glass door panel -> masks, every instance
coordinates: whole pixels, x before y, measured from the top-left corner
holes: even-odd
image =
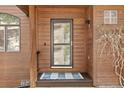
[[[60,67],[64,66],[62,67],[67,66],[72,66],[72,55],[71,57],[72,53],[72,34],[71,36],[72,32],[72,20],[52,20],[51,24],[52,28],[52,38],[51,36],[52,42],[52,66],[62,66]]]

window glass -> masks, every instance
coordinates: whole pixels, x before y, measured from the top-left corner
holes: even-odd
[[[5,38],[4,40],[5,37],[5,33],[4,35],[5,31],[5,28],[2,26],[0,26],[0,51],[4,51],[5,49]]]
[[[55,19],[53,20],[52,21],[51,27],[52,29],[52,34],[51,38],[52,42],[52,48],[51,46],[52,50],[52,66],[59,66],[57,67],[61,66],[59,67],[64,66],[62,67],[66,66],[64,67],[69,66],[69,67],[71,66],[72,68],[72,20],[68,19]]]
[[[115,17],[116,19],[117,15],[117,11],[113,11],[115,10],[111,11],[111,17]]]
[[[58,46],[54,46],[54,65],[70,65],[70,46],[68,45],[56,45]]]
[[[108,18],[104,18],[104,24],[110,24],[110,19]]]
[[[105,11],[104,12],[104,17],[109,17],[110,15],[109,11],[107,10]]]
[[[111,23],[117,24],[117,19],[115,18],[111,18]]]
[[[0,13],[0,52],[4,51],[5,52],[11,51],[12,52],[19,51],[20,49],[20,19],[18,17],[8,14],[4,13]]]
[[[7,24],[11,25],[15,25],[19,24],[19,18],[16,17],[8,14],[0,13],[0,25],[9,25]]]
[[[104,10],[104,24],[117,24],[117,11],[115,10]]]
[[[9,26],[11,27],[7,27],[6,36],[7,36],[6,40],[7,38],[7,51],[19,51],[19,45],[20,41],[19,43],[20,37],[20,31],[19,26]]]
[[[70,41],[70,23],[66,22],[68,23],[54,23],[54,43],[69,43]]]

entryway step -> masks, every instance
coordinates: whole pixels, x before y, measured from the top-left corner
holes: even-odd
[[[38,81],[36,83],[38,88],[39,87],[92,87],[92,80],[87,73],[81,73],[81,75],[85,78],[83,79],[78,79],[80,80],[76,79],[72,79],[66,80],[68,79],[58,80],[41,80],[40,77],[42,74],[43,73],[39,73]]]

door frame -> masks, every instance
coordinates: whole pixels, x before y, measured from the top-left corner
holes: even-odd
[[[50,43],[51,41],[50,46],[50,68],[73,68],[73,19],[67,18],[68,19],[62,18],[57,18],[55,19],[50,19]],[[70,29],[71,27],[70,32],[70,65],[54,65],[54,55],[53,57],[54,53],[54,41],[53,36],[54,38],[54,32],[53,34],[54,29],[53,24],[57,22],[62,22],[60,23],[69,22],[71,23],[71,25]]]

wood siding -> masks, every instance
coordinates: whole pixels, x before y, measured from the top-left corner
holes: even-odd
[[[15,6],[0,6],[0,13],[6,13],[17,16],[18,17],[21,19],[21,26],[20,24],[21,30],[21,48],[20,52],[9,52],[11,53],[4,52],[6,53],[0,52],[0,87],[15,87],[19,86],[21,80],[29,80],[29,61],[30,57],[29,36],[30,35],[29,32],[29,20],[27,16],[19,9]]]
[[[98,38],[98,33],[96,29],[97,29],[97,26],[103,24],[104,20],[103,16],[104,10],[118,10],[118,23],[124,25],[124,6],[90,6],[89,8],[88,6],[33,6],[33,7],[36,7],[36,25],[35,25],[35,17],[34,18],[31,22],[34,22],[31,25],[35,25],[31,29],[32,32],[31,34],[29,30],[29,20],[28,17],[18,7],[15,6],[0,6],[0,12],[7,13],[14,15],[20,18],[21,19],[21,49],[20,52],[11,52],[11,53],[7,53],[6,51],[4,54],[3,52],[0,52],[0,87],[17,87],[20,83],[21,80],[29,80],[30,76],[35,76],[35,77],[32,78],[33,83],[36,83],[36,75],[33,72],[35,70],[36,73],[36,68],[35,67],[36,66],[36,63],[33,63],[36,60],[36,55],[35,58],[32,58],[32,65],[28,63],[30,62],[31,59],[31,49],[30,45],[32,44],[32,49],[34,49],[34,50],[32,50],[32,56],[35,55],[36,50],[38,51],[40,51],[39,59],[38,59],[38,72],[44,72],[44,71],[54,71],[54,72],[74,72],[78,71],[78,72],[88,72],[88,73],[93,79],[94,86],[100,86],[100,85],[118,85],[119,84],[118,79],[113,70],[111,59],[113,57],[111,55],[106,57],[105,55],[103,54],[102,58],[99,58],[99,54],[96,53],[98,47],[97,47],[96,40]],[[62,19],[73,19],[73,68],[57,69],[50,68],[50,61],[51,61],[50,50],[52,48],[50,47],[50,19],[62,18]],[[37,43],[35,47],[32,43],[35,42],[35,39],[32,39],[32,36],[35,38],[35,34],[33,34],[33,30],[35,29],[35,26],[36,26],[36,43]],[[86,24],[86,21],[87,19],[90,19],[90,23],[91,25],[88,27],[88,25]],[[107,25],[108,28],[113,26],[112,25]],[[29,65],[31,65],[32,68],[31,70],[28,69],[31,67]],[[35,16],[35,14],[32,14],[32,17],[31,18],[33,18],[33,16]],[[46,46],[44,46],[44,43],[46,43]],[[32,66],[33,64],[35,64],[35,66]],[[32,35],[30,39],[30,35]],[[33,11],[29,13],[32,13]],[[30,73],[33,73],[30,75]]]
[[[71,7],[65,6],[43,6],[37,6],[37,40],[37,48],[40,52],[38,66],[39,64],[39,72],[48,71],[66,71],[72,71],[87,72],[87,55],[86,51],[87,33],[88,27],[87,29],[87,24],[85,23],[87,16],[86,10],[87,8],[86,6],[82,7],[78,7],[72,6]],[[57,19],[55,18],[69,19],[73,19],[73,68],[60,69],[56,69],[50,68],[50,34],[50,19],[55,19],[53,18]],[[46,46],[44,46],[44,43],[46,43]]]
[[[90,22],[90,25],[89,23],[87,34],[88,34],[87,37],[87,58],[88,62],[87,60],[88,64],[88,73],[92,79],[93,77],[93,6],[89,6],[89,8],[87,10],[87,16],[88,14],[87,18]]]
[[[101,59],[99,56],[99,54],[96,54],[96,52],[98,48],[96,44],[96,39],[98,38],[98,34],[99,34],[96,29],[97,29],[98,25],[104,24],[104,10],[117,10],[118,12],[118,24],[124,25],[124,6],[94,6],[94,21],[93,26],[94,24],[94,30],[93,37],[94,37],[93,41],[94,45],[93,48],[94,46],[94,52],[93,50],[94,56],[94,61],[93,59],[94,66],[93,64],[94,72],[93,70],[94,74],[94,84],[95,86],[104,85],[118,85],[119,81],[118,83],[118,79],[114,72],[114,69],[112,63],[112,55],[110,55],[106,57],[106,53],[103,54]],[[107,25],[107,28],[111,28],[115,26],[109,25]],[[107,51],[107,48],[106,49]]]

